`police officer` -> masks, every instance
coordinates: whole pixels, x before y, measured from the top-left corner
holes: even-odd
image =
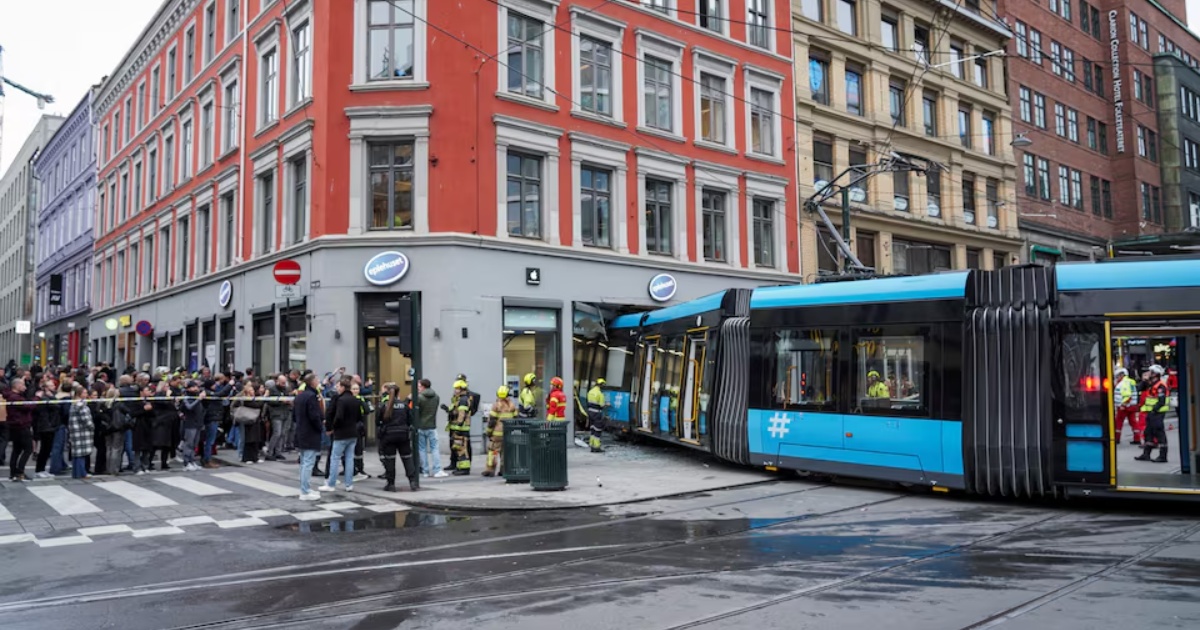
[[[516,416],[516,406],[509,397],[509,388],[505,386],[500,386],[497,391],[497,401],[493,404],[485,432],[487,440],[487,461],[485,471],[481,474],[486,477],[493,477],[496,473],[496,469],[501,465],[503,449],[503,435],[505,422],[512,419]]]
[[[596,453],[602,452],[601,443],[601,438],[605,423],[604,412],[605,398],[601,389],[606,383],[605,379],[599,377],[587,395],[587,415],[590,433],[589,444],[591,452]]]
[[[399,454],[411,491],[420,490],[418,469],[412,455],[410,434],[411,412],[407,401],[400,396],[398,384],[388,382],[385,386],[386,397],[383,399],[377,421],[377,435],[379,443],[379,455],[384,467],[385,486],[383,491],[395,492],[396,464],[396,456]]]
[[[519,394],[518,413],[518,417],[523,418],[536,418],[536,411],[537,399],[533,390],[536,384],[536,375],[533,373],[528,373],[523,378],[523,386]]]
[[[1167,437],[1165,429],[1165,416],[1169,409],[1169,389],[1166,383],[1165,370],[1159,365],[1150,365],[1148,379],[1150,384],[1142,410],[1147,414],[1143,455],[1134,458],[1137,460],[1163,463],[1167,462]],[[1159,456],[1152,460],[1150,455],[1155,445],[1159,447]]]
[[[471,459],[470,427],[470,403],[466,381],[459,380],[454,383],[454,389],[450,406],[442,405],[443,409],[449,413],[448,429],[451,439],[451,464],[454,469],[451,474],[455,476],[464,476],[470,474]]]
[[[1139,420],[1137,399],[1138,395],[1137,387],[1133,379],[1129,378],[1127,369],[1121,367],[1114,372],[1117,382],[1114,391],[1114,402],[1115,416],[1114,439],[1119,444],[1124,424],[1127,419],[1133,433],[1132,445],[1141,445],[1143,428]]]

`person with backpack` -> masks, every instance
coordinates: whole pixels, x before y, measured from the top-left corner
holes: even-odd
[[[408,401],[400,396],[399,387],[396,383],[387,383],[384,388],[386,393],[377,416],[377,434],[379,442],[379,454],[385,470],[384,475],[386,485],[382,490],[395,493],[396,457],[399,454],[411,491],[419,491],[419,470],[413,459],[410,431],[411,425],[411,411]]]

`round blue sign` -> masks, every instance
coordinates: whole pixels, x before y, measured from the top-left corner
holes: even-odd
[[[369,260],[364,267],[364,276],[369,283],[376,286],[386,286],[394,283],[402,279],[409,269],[409,259],[403,253],[395,251],[386,251],[376,255]]]
[[[222,308],[229,306],[232,296],[232,283],[228,280],[226,280],[221,283],[219,290],[219,303]]]
[[[677,289],[677,284],[675,279],[672,275],[663,273],[655,276],[651,279],[648,288],[649,295],[654,301],[661,302],[669,301],[675,296]]]

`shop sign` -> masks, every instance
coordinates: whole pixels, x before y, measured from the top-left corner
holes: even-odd
[[[28,320],[17,320],[15,323],[15,330],[16,334],[21,335],[31,334],[32,330],[32,322]]]
[[[394,283],[402,279],[409,269],[409,259],[403,253],[395,251],[387,251],[377,254],[368,261],[364,267],[364,276],[369,283],[376,286],[386,286]]]
[[[110,331],[115,331],[119,326],[119,321],[115,318],[108,318],[105,322],[105,328]]]
[[[132,326],[132,319],[131,315],[125,315],[119,317],[119,325],[126,328]]]
[[[652,278],[648,286],[649,295],[653,301],[664,302],[671,300],[675,296],[677,289],[677,284],[675,279],[672,275],[663,273],[657,275]]]
[[[1110,51],[1115,131],[1116,135],[1116,149],[1118,153],[1124,153],[1125,149],[1124,120],[1124,107],[1119,49],[1120,43],[1119,35],[1122,30],[1118,10],[1111,10],[1108,15],[1109,20]]]
[[[219,305],[223,308],[227,307],[231,301],[232,295],[232,283],[228,280],[226,280],[221,283],[218,296],[219,300]]]

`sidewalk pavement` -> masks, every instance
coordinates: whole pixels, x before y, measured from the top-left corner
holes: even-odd
[[[642,501],[676,495],[709,491],[776,480],[777,474],[718,461],[709,456],[669,445],[609,443],[604,453],[594,454],[586,449],[568,446],[568,488],[562,491],[534,491],[529,484],[508,484],[500,477],[482,477],[486,457],[481,449],[475,448],[471,475],[461,477],[421,478],[421,492],[413,493],[408,488],[407,479],[399,476],[396,483],[399,492],[383,492],[382,467],[376,448],[368,447],[364,456],[364,468],[373,478],[355,482],[353,493],[339,493],[348,498],[354,493],[427,508],[461,510],[539,510],[593,507]],[[298,485],[298,453],[288,453],[286,462],[266,462],[245,467],[292,480]],[[234,451],[221,451],[216,458],[224,465],[241,466]],[[448,455],[443,452],[441,464],[448,465]],[[326,471],[328,462],[322,457],[321,468]],[[398,459],[398,475],[404,474]]]

